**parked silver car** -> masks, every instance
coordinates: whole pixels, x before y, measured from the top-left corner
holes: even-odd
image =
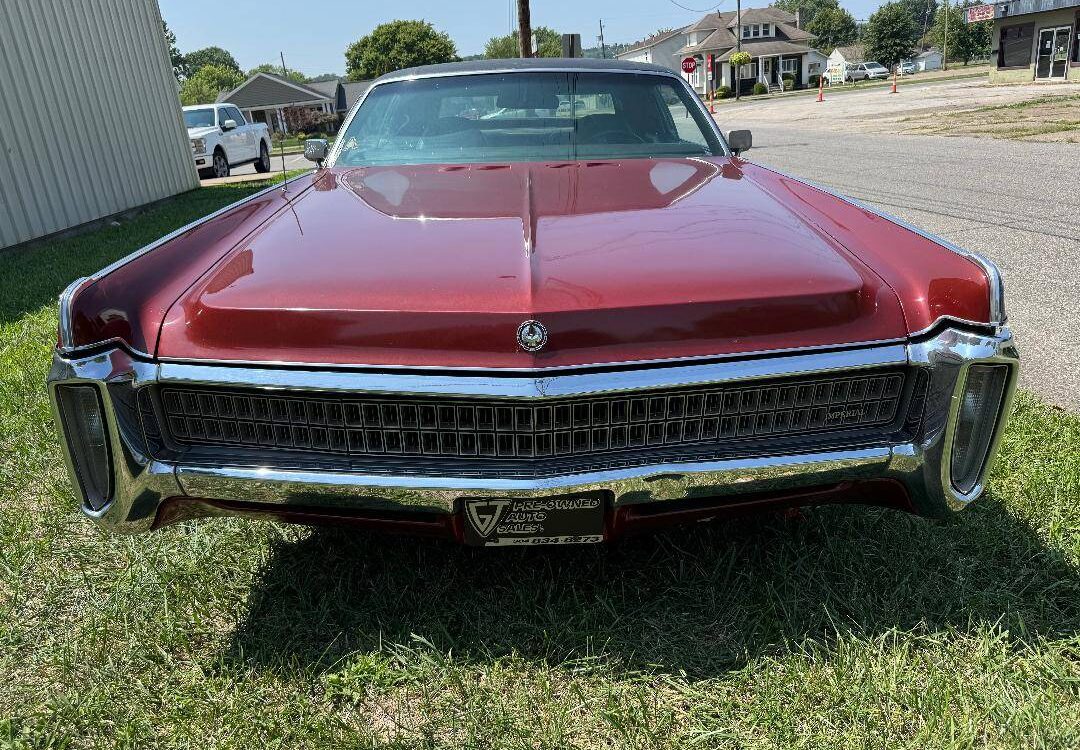
[[[888,69],[876,62],[866,62],[848,67],[846,73],[848,80],[853,81],[883,79],[887,79],[890,74]]]

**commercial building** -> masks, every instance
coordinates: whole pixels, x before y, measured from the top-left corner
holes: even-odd
[[[1032,81],[1080,81],[1080,0],[1014,0],[993,6],[993,26],[990,80],[996,83],[1016,83]]]

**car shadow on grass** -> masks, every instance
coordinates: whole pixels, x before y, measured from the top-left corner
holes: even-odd
[[[326,671],[358,652],[415,642],[414,633],[459,660],[489,661],[511,653],[552,666],[583,658],[605,658],[617,668],[685,672],[691,679],[713,676],[742,667],[748,659],[793,645],[827,644],[838,636],[872,637],[894,631],[937,632],[996,624],[1019,640],[1070,635],[1080,631],[1080,578],[1076,569],[990,495],[969,512],[939,523],[888,510],[850,506],[813,509],[801,521],[759,516],[692,526],[603,546],[513,550],[464,548],[428,540],[381,536],[336,529],[318,529],[298,542],[278,542],[249,596],[248,609],[225,658],[263,667]]]

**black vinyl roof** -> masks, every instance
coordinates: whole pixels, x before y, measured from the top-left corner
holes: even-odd
[[[394,71],[376,79],[376,83],[391,80],[434,75],[485,73],[497,71],[526,71],[540,69],[571,70],[585,70],[601,72],[647,72],[674,75],[670,69],[656,64],[609,59],[577,58],[509,58],[507,59],[489,59],[413,67]]]

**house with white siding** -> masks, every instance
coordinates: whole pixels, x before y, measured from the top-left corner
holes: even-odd
[[[722,85],[734,90],[737,82],[741,92],[748,93],[756,83],[762,83],[771,90],[780,90],[784,76],[790,77],[796,87],[807,86],[811,75],[821,72],[821,56],[812,46],[813,35],[801,28],[799,16],[773,7],[744,9],[740,15],[735,12],[711,12],[684,30],[685,42],[675,53],[678,66],[684,57],[693,57],[697,62],[697,69],[689,78],[690,84],[702,95]],[[731,57],[741,45],[741,50],[751,55],[751,62],[736,69],[730,62]]]
[[[677,51],[685,45],[685,27],[676,29],[660,32],[636,43],[617,55],[618,58],[626,61],[651,63],[663,66],[676,71],[681,71],[681,58],[676,55]]]

